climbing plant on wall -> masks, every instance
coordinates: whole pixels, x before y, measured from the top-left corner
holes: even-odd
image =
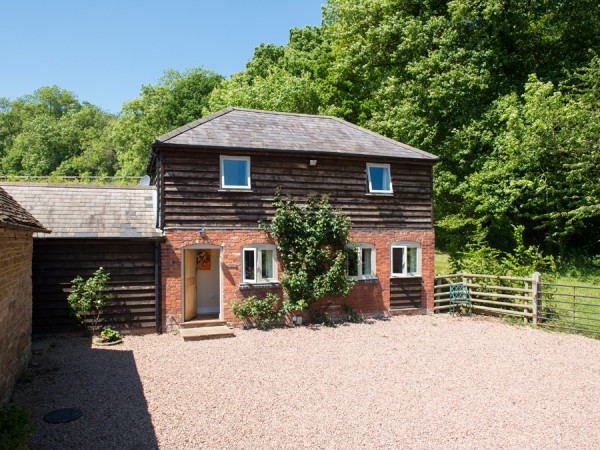
[[[327,196],[318,197],[309,194],[302,205],[289,197],[282,197],[281,192],[276,192],[273,204],[276,213],[270,224],[260,223],[261,228],[274,238],[283,264],[283,272],[280,278],[281,285],[285,292],[289,310],[312,310],[312,306],[319,300],[326,300],[325,309],[337,299],[349,295],[355,281],[348,278],[346,271],[347,254],[353,249],[348,248],[350,230],[352,225],[350,219],[340,211],[332,207]]]

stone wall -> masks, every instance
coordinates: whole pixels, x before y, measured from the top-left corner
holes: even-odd
[[[32,232],[5,228],[0,228],[0,403],[4,403],[9,399],[15,382],[29,361],[31,350],[32,285],[31,274],[32,252]]]
[[[268,292],[282,293],[278,285],[252,287],[248,286],[240,286],[242,273],[241,249],[244,245],[272,243],[263,231],[256,229],[221,230],[215,229],[203,231],[181,230],[166,230],[166,241],[161,244],[162,330],[167,331],[178,325],[182,320],[182,254],[184,248],[206,244],[220,247],[222,254],[222,295],[224,320],[233,325],[240,325],[231,310],[232,303],[242,301],[252,295],[263,296]],[[433,312],[434,260],[434,231],[430,229],[421,230],[395,229],[360,229],[351,231],[351,241],[359,243],[375,244],[376,279],[357,283],[352,292],[343,302],[367,317],[381,316],[390,313],[390,243],[401,241],[409,241],[418,242],[421,246],[421,278],[421,301],[419,307],[405,311],[412,313],[422,313]],[[332,317],[340,316],[344,313],[339,306],[327,310]],[[279,274],[283,270],[279,261]],[[397,310],[392,313],[403,312]]]

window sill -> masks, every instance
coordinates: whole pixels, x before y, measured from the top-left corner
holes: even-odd
[[[364,195],[369,196],[383,196],[392,197],[394,196],[393,192],[386,193],[384,192],[379,193],[377,192],[369,192]]]
[[[357,284],[365,284],[378,283],[379,281],[377,277],[372,277],[374,278],[350,278],[354,280],[355,280]]]
[[[395,278],[401,278],[399,279],[406,278],[421,278],[421,274],[413,274],[399,275],[395,274],[397,275],[390,275],[390,278],[394,279]]]
[[[218,189],[218,192],[252,192],[254,191],[250,188],[222,188]]]
[[[240,283],[239,288],[240,290],[247,289],[260,289],[273,288],[277,288],[281,285],[280,284],[279,282],[258,282],[254,283],[248,282],[242,282],[244,283]]]

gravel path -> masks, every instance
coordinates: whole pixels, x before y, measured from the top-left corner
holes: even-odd
[[[331,327],[236,331],[237,338],[184,343],[177,335],[126,337],[123,345],[93,349],[83,338],[54,339],[55,346],[34,359],[33,380],[18,385],[14,400],[29,407],[36,430],[30,441],[31,448],[383,448],[600,448],[600,341],[579,336],[553,333],[508,324],[491,318],[455,318],[437,314]],[[69,424],[49,425],[40,420],[46,412],[67,406],[83,409],[83,417]]]

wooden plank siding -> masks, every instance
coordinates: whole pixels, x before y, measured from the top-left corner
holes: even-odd
[[[101,265],[110,275],[109,291],[114,297],[106,306],[101,321],[102,326],[109,326],[125,332],[143,333],[155,331],[156,320],[155,303],[155,290],[154,241],[140,240],[76,240],[72,239],[50,240],[37,239],[34,244],[32,274],[33,284],[33,312],[32,325],[34,334],[41,334],[77,331],[71,317],[67,299],[72,280],[78,275],[88,279]]]
[[[157,150],[160,155],[160,194],[162,201],[161,215],[165,227],[257,227],[257,220],[270,220],[274,212],[271,206],[276,186],[284,193],[301,199],[308,193],[329,194],[332,206],[341,208],[351,219],[355,228],[432,228],[432,163],[427,161],[417,161],[369,157],[357,157],[286,152],[272,152],[204,149],[195,147],[181,148],[164,148],[159,146]],[[251,156],[251,192],[229,191],[220,191],[219,178],[220,174],[219,155]],[[393,195],[367,195],[366,162],[390,164],[393,189]],[[308,166],[311,159],[317,159],[317,166]]]
[[[421,277],[409,277],[405,278],[390,278],[390,309],[422,308],[421,297],[422,281]]]

